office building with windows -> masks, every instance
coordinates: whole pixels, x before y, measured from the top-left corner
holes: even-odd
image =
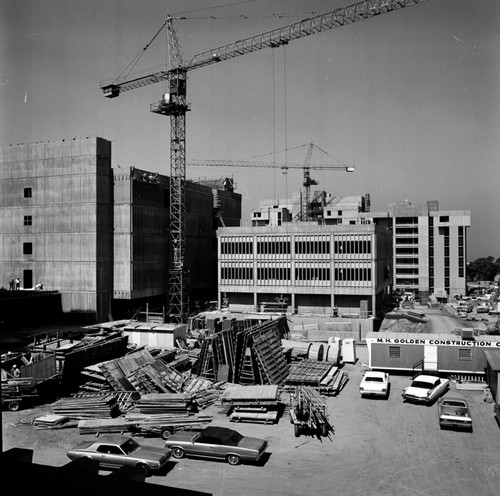
[[[280,308],[288,313],[308,313],[330,315],[337,309],[340,314],[366,317],[375,316],[379,312],[383,298],[392,284],[392,240],[390,230],[372,223],[364,225],[326,225],[313,222],[285,222],[278,225],[272,221],[288,217],[286,212],[268,211],[271,222],[268,226],[222,228],[217,231],[218,245],[219,303],[234,311],[254,311]]]

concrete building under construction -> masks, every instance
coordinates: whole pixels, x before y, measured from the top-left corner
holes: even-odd
[[[135,168],[111,169],[111,142],[101,138],[74,139],[2,146],[0,158],[0,286],[8,287],[11,278],[19,278],[21,289],[32,289],[41,282],[45,290],[58,290],[61,294],[63,313],[85,314],[86,320],[102,322],[131,313],[146,302],[166,304],[168,291],[169,243],[169,177]],[[216,294],[216,230],[222,219],[226,225],[239,225],[241,217],[241,196],[221,180],[208,185],[186,182],[186,245],[185,262],[189,272],[191,300]]]

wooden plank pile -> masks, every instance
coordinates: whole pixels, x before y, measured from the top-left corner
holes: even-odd
[[[120,415],[118,400],[116,394],[103,395],[84,397],[77,397],[63,398],[58,400],[52,404],[53,414],[65,416],[71,419],[100,418],[112,418]]]
[[[279,390],[277,385],[261,385],[249,386],[233,385],[225,390],[220,399],[220,404],[222,408],[229,416],[231,422],[247,422],[273,424],[277,421],[279,414]]]
[[[337,395],[345,385],[348,379],[348,374],[330,362],[322,362],[306,359],[292,365],[289,373],[284,382],[286,390],[291,391],[296,386],[301,385],[315,387],[321,394],[330,395]]]
[[[192,395],[188,393],[150,393],[141,395],[140,399],[136,403],[134,407],[131,411],[143,414],[164,414],[168,413],[173,414],[185,414],[192,411]]]
[[[33,426],[38,430],[49,430],[65,428],[70,427],[76,427],[77,425],[76,421],[71,421],[68,417],[61,415],[46,415],[36,418],[33,422]]]
[[[78,422],[79,433],[84,434],[127,433],[145,435],[159,435],[166,438],[176,430],[182,429],[201,428],[212,421],[212,417],[205,415],[183,414],[185,415],[165,414],[144,415],[139,413],[129,412],[124,416],[113,419],[85,419]],[[163,432],[167,432],[166,436]]]
[[[233,320],[230,327],[216,331],[212,334],[205,337],[202,343],[198,361],[193,370],[195,374],[214,380],[248,385],[269,384],[278,384],[285,378],[289,371],[289,367],[281,345],[281,336],[288,332],[286,317],[282,317],[262,323],[246,320]]]

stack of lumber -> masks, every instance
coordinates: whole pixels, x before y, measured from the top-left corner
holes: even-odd
[[[323,394],[331,396],[336,395],[343,389],[348,380],[348,374],[337,367],[332,367],[328,374],[324,377],[320,383],[319,391]]]
[[[65,398],[58,400],[52,404],[53,414],[60,415],[66,416],[71,419],[100,418],[110,418],[118,416],[120,413],[116,394],[110,394],[102,396],[79,397]]]
[[[162,430],[169,427],[172,432],[179,429],[196,428],[201,428],[212,421],[212,416],[188,415],[143,415],[139,413],[129,412],[124,416],[113,419],[86,419],[78,421],[78,427],[80,434],[126,433],[139,434],[156,434],[161,435]]]
[[[120,413],[124,413],[134,406],[136,401],[139,399],[140,395],[136,392],[116,392],[114,391],[110,393],[89,393],[81,391],[73,395],[73,399],[74,398],[107,397],[111,395],[116,397],[116,399]]]
[[[278,386],[274,385],[246,386],[236,385],[232,385],[225,390],[220,399],[220,404],[229,416],[231,422],[275,423],[277,421],[279,412],[279,393]]]
[[[97,435],[105,433],[118,433],[133,432],[135,424],[127,422],[124,416],[112,419],[101,418],[93,419],[85,419],[79,420],[78,424],[79,434],[95,434]]]
[[[295,364],[292,364],[289,374],[284,380],[285,386],[288,389],[292,388],[298,385],[312,386],[319,389],[322,381],[325,379],[334,366],[332,363],[326,362],[321,362],[314,360],[303,360]]]
[[[65,416],[61,415],[44,415],[46,416],[39,417],[34,420],[33,424],[35,428],[40,430],[43,429],[58,429],[68,427],[75,427],[76,423],[69,420],[69,418]]]
[[[147,394],[141,394],[140,398],[136,403],[132,411],[144,414],[164,414],[168,413],[173,414],[186,414],[192,410],[192,395],[189,393],[149,393]]]

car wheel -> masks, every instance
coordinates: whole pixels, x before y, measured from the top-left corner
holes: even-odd
[[[8,406],[10,411],[18,411],[20,407],[20,403],[17,401],[12,401],[14,402],[10,402]]]
[[[237,465],[241,463],[241,460],[239,456],[232,454],[231,454],[227,456],[227,462],[231,465]]]
[[[173,431],[173,429],[171,428],[166,428],[162,430],[161,435],[162,439],[166,440],[172,435]]]
[[[150,471],[149,466],[143,463],[140,463],[136,465],[136,469],[141,473],[142,473],[146,476],[148,476]]]
[[[176,447],[172,449],[172,456],[177,459],[183,458],[184,456],[184,451],[183,449],[179,447]]]

